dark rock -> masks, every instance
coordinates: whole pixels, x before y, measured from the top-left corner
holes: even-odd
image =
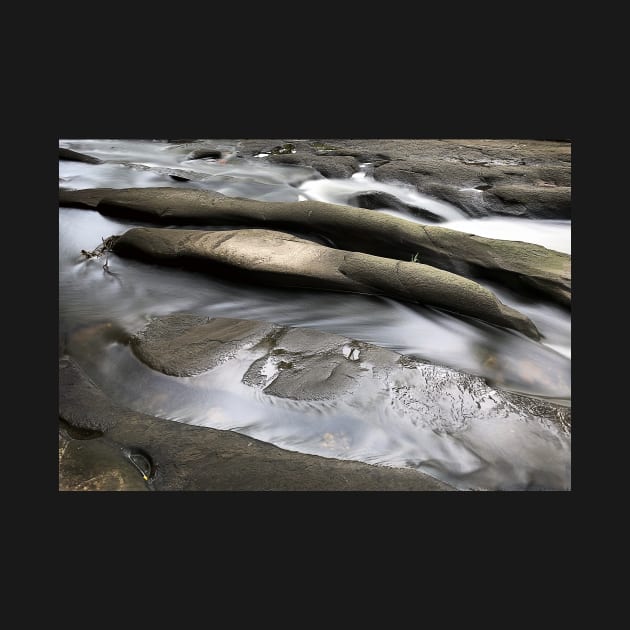
[[[571,143],[562,141],[493,139],[486,140],[426,139],[320,139],[316,140],[291,140],[296,150],[291,163],[310,165],[315,157],[325,160],[348,157],[360,162],[372,162],[374,169],[373,176],[378,181],[410,183],[420,192],[452,203],[472,216],[486,216],[492,214],[514,215],[538,218],[566,219],[570,217],[570,195],[566,191],[553,188],[569,188],[571,184]],[[475,189],[479,186],[523,186],[536,189],[519,195],[522,208],[499,196],[475,194]],[[241,148],[247,154],[250,150],[267,151],[273,146],[285,144],[285,140],[241,141]]]
[[[144,470],[135,466],[128,454],[131,450],[104,437],[88,440],[72,437],[78,431],[64,421],[60,421],[59,430],[59,491],[142,491],[150,490],[149,477]]]
[[[327,149],[316,150],[315,154],[319,156],[349,156],[355,158],[360,163],[368,163],[374,166],[380,166],[390,161],[390,157],[381,153],[367,153],[363,151],[353,151],[348,149],[344,150],[337,149],[333,150]]]
[[[571,187],[554,186],[546,188],[529,185],[498,185],[485,190],[484,196],[488,197],[485,201],[488,207],[501,214],[513,214],[517,216],[532,217],[547,219],[571,219]]]
[[[354,252],[333,249],[281,232],[257,229],[249,229],[209,232],[198,230],[151,228],[134,228],[113,240],[112,250],[120,255],[173,265],[192,267],[264,284],[383,295],[417,303],[433,305],[519,331],[538,340],[540,334],[529,318],[500,302],[492,292],[471,280],[424,264],[405,262]]]
[[[138,338],[139,346],[148,337],[152,346],[149,367],[188,376],[198,373],[196,360],[187,366],[184,351],[173,355],[172,348],[179,343],[190,348],[195,356],[206,353],[208,363],[214,366],[203,378],[204,387],[221,382],[227,374],[258,391],[257,400],[277,410],[294,408],[297,402],[314,410],[353,409],[359,418],[365,413],[409,424],[443,437],[443,444],[452,444],[452,438],[481,458],[478,469],[470,470],[472,477],[465,482],[480,487],[495,486],[499,470],[499,487],[506,488],[535,482],[542,486],[566,489],[570,473],[570,408],[539,399],[499,390],[487,384],[484,379],[441,366],[428,364],[367,343],[315,330],[274,325],[271,331],[267,322],[248,322],[255,334],[244,344],[237,325],[245,321],[220,318],[205,321],[192,314],[181,313],[152,319]],[[444,452],[436,461],[447,479],[456,479],[462,464]],[[217,336],[224,344],[235,343],[239,346],[234,353],[217,344]],[[532,449],[532,438],[538,443],[535,455]]]
[[[383,214],[363,209],[312,201],[295,202],[265,202],[229,197],[204,191],[173,188],[140,188],[136,189],[94,189],[71,191],[59,189],[60,204],[94,208],[106,215],[127,217],[170,224],[227,225],[260,226],[293,230],[326,238],[339,247],[407,261],[416,256],[424,263],[463,275],[485,274],[501,282],[536,291],[568,307],[571,297],[571,257],[567,254],[523,242],[485,238],[437,226],[424,226]]]
[[[359,171],[359,165],[356,159],[348,156],[332,157],[305,156],[289,154],[290,155],[270,155],[267,159],[272,162],[304,166],[308,166],[315,169],[322,175],[327,178],[348,178],[354,173]]]
[[[64,425],[60,424],[59,431],[59,491],[132,491],[147,490],[148,486],[136,468],[126,456],[124,451],[120,446],[101,437],[93,439],[75,439]]]
[[[472,216],[483,216],[497,214],[547,219],[569,219],[571,215],[570,193],[571,159],[570,144],[524,140],[461,140],[429,141],[402,140],[377,142],[393,157],[389,163],[375,167],[374,176],[378,181],[401,182],[413,185],[419,191],[455,204]],[[510,195],[495,195],[495,188],[511,190]],[[473,189],[484,190],[484,194],[476,194]]]
[[[186,318],[174,317],[154,320],[152,325],[132,339],[131,345],[134,352],[140,359],[155,369],[174,376],[189,376],[212,368],[227,357],[233,356],[240,347],[258,342],[273,330],[273,325],[246,320],[218,319],[191,316]]]
[[[240,139],[237,143],[239,153],[246,158],[253,157],[261,153],[271,154],[271,151],[274,146],[280,146],[287,143],[285,140],[277,139]],[[296,142],[302,151],[304,143]]]
[[[188,156],[189,160],[208,158],[219,159],[223,156],[221,151],[207,148],[200,148],[192,151]]]
[[[172,175],[171,173],[170,177],[176,181],[186,182],[191,180],[190,179],[182,176],[176,175]]]
[[[240,154],[245,157],[256,156],[262,153],[268,155],[262,159],[276,163],[300,166],[311,167],[327,178],[348,178],[354,173],[359,171],[359,163],[355,156],[349,152],[339,153],[319,150],[323,146],[329,146],[319,144],[315,141],[297,140],[286,141],[268,140],[241,140],[238,145]]]
[[[419,207],[410,205],[403,202],[395,196],[388,193],[380,192],[370,192],[361,194],[349,199],[350,204],[357,207],[368,209],[392,209],[410,214],[432,222],[442,222],[444,219],[432,212]]]
[[[295,145],[291,143],[286,143],[282,145],[277,145],[270,150],[271,155],[283,155],[295,153]]]
[[[59,159],[62,160],[75,161],[93,164],[101,164],[102,160],[91,156],[68,149],[67,148],[59,147]]]
[[[226,318],[208,318],[189,313],[180,313],[152,318],[145,328],[132,338],[132,350],[150,368],[175,376],[193,376],[206,366],[211,369],[234,359],[241,365],[242,382],[273,396],[298,400],[337,400],[348,394],[366,391],[374,393],[380,388],[389,391],[402,408],[406,402],[392,388],[392,380],[405,381],[411,389],[416,381],[414,397],[423,397],[424,407],[441,420],[431,426],[442,429],[461,423],[461,418],[483,418],[488,410],[476,405],[473,399],[493,399],[495,403],[516,405],[522,413],[542,416],[557,420],[563,426],[570,424],[570,408],[495,389],[486,384],[483,379],[448,368],[417,361],[393,351],[335,334],[311,329],[290,327],[261,321]],[[451,388],[460,393],[453,397],[455,409],[463,392],[470,391],[469,410],[463,408],[458,421],[445,417],[443,407],[429,396],[443,396]],[[428,388],[426,384],[431,381],[440,382],[439,391]],[[94,422],[86,420],[81,426],[92,427]],[[100,403],[95,405],[95,413],[101,413]]]
[[[85,424],[93,424],[95,416],[102,413],[108,418],[99,425],[109,425],[109,419],[113,417],[117,420],[102,436],[89,440],[78,440],[68,434],[63,423],[60,427],[59,452],[60,490],[235,490],[453,490],[449,485],[414,470],[379,467],[357,462],[338,460],[288,451],[235,432],[218,430],[160,419],[117,406],[91,384],[79,366],[71,358],[62,358],[59,367],[67,372],[65,386],[60,388],[60,418],[75,427],[82,428],[84,417],[89,417]],[[72,383],[74,395],[67,400],[63,388]]]

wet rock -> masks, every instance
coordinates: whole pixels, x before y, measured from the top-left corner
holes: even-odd
[[[60,490],[263,490],[453,490],[449,485],[414,470],[385,468],[356,462],[331,459],[288,451],[238,433],[196,426],[160,419],[117,406],[93,386],[79,366],[69,357],[60,360],[60,368],[68,374],[64,387],[60,387],[60,441],[59,448]],[[108,419],[97,423],[101,425],[109,424],[109,418],[115,417],[116,421],[102,436],[88,441],[72,438],[65,430],[65,421],[80,429],[85,423],[93,425],[95,414],[105,413]],[[65,387],[71,383],[75,394],[69,399],[65,397]]]
[[[194,149],[189,155],[187,159],[193,160],[196,159],[202,159],[206,158],[219,159],[222,157],[222,152],[219,150],[206,148]]]
[[[492,211],[498,214],[512,214],[516,216],[531,217],[546,219],[571,219],[571,188],[566,186],[551,186],[546,188],[540,186],[507,184],[492,187],[484,192],[486,204]]]
[[[334,152],[320,149],[329,145],[322,145],[314,141],[298,140],[284,141],[262,140],[241,140],[238,145],[239,154],[245,157],[261,156],[264,160],[275,163],[311,167],[327,178],[348,178],[354,173],[359,171],[359,161],[356,156],[348,152]]]
[[[570,191],[571,159],[570,143],[547,142],[526,140],[468,140],[422,141],[386,141],[384,145],[393,158],[389,163],[374,168],[374,177],[379,181],[410,183],[419,191],[455,204],[472,216],[501,215],[548,219],[569,219],[571,215]],[[502,188],[513,191],[509,196],[500,192]]]
[[[272,162],[284,164],[289,164],[303,166],[308,166],[315,169],[322,175],[327,178],[348,178],[354,173],[359,171],[359,164],[355,158],[347,156],[335,157],[328,157],[306,156],[290,154],[286,155],[270,155],[267,159]]]
[[[355,150],[338,146],[335,141],[324,142],[316,140],[292,140],[288,142],[281,140],[242,140],[238,142],[239,153],[244,157],[261,156],[272,157],[278,155],[293,155],[294,159],[290,163],[309,164],[315,159],[326,171],[326,164],[340,163],[336,158],[346,158],[345,162],[353,166],[361,163],[370,163],[375,166],[383,164],[389,161],[390,157],[376,149],[372,148],[367,150]]]
[[[499,470],[502,489],[523,489],[533,487],[567,489],[570,484],[570,435],[571,409],[563,405],[494,388],[482,379],[448,368],[419,361],[367,343],[320,331],[277,325],[256,343],[240,346],[233,356],[216,347],[212,325],[226,331],[226,320],[221,318],[200,324],[191,313],[151,319],[146,330],[159,327],[165,349],[159,360],[148,365],[188,374],[179,357],[169,361],[170,327],[174,338],[180,338],[182,328],[203,328],[208,342],[203,343],[203,335],[195,335],[197,352],[207,352],[214,367],[204,375],[203,384],[221,382],[227,374],[259,392],[255,399],[268,402],[272,409],[293,409],[297,403],[315,411],[358,414],[369,413],[398,426],[402,423],[416,427],[419,440],[440,436],[441,452],[436,461],[437,469],[456,485],[458,472],[466,459],[467,481],[474,487],[495,487]],[[462,460],[455,462],[448,451],[463,444]],[[409,466],[423,466],[423,461],[410,461]],[[258,322],[261,332],[268,323]],[[323,435],[324,442],[335,437]],[[229,336],[223,334],[224,342],[229,342]]]
[[[370,153],[363,151],[355,151],[347,149],[346,150],[325,148],[325,149],[316,150],[315,154],[319,156],[349,156],[355,158],[360,163],[365,164],[369,164],[373,167],[380,166],[390,161],[390,157],[381,153]]]
[[[569,306],[571,298],[571,259],[569,255],[532,244],[481,237],[437,226],[418,225],[405,220],[359,208],[312,201],[295,202],[265,202],[224,196],[218,193],[177,188],[141,188],[137,189],[92,189],[71,191],[59,189],[60,204],[95,208],[103,214],[171,224],[228,225],[251,225],[293,230],[326,238],[338,247],[408,261],[415,255],[424,263],[466,276],[485,275],[520,289],[533,290],[565,306]]]
[[[431,399],[431,395],[451,397],[458,417],[473,419],[486,413],[474,401],[494,398],[494,402],[500,405],[517,406],[522,413],[559,419],[566,424],[570,424],[570,409],[517,394],[499,391],[486,384],[483,379],[448,368],[417,361],[393,351],[342,336],[312,329],[289,327],[262,321],[227,318],[208,318],[189,313],[180,313],[152,318],[146,327],[132,338],[132,348],[138,357],[151,368],[170,375],[191,376],[200,373],[200,356],[209,370],[234,359],[245,360],[241,381],[270,395],[297,400],[336,400],[354,392],[369,391],[376,395],[380,386],[385,391],[395,389],[396,382],[406,384],[406,398],[416,400],[437,419],[432,427],[444,429],[463,422],[447,418],[444,406]],[[470,392],[466,403],[470,410],[459,406],[465,392]],[[177,352],[172,352],[175,347],[182,348]]]
[[[563,219],[570,218],[570,191],[571,179],[571,142],[550,140],[452,139],[441,140],[433,139],[322,139],[317,141],[303,140],[291,140],[295,147],[292,164],[310,164],[315,155],[329,161],[346,156],[361,162],[372,162],[374,169],[373,177],[378,181],[407,183],[413,185],[418,191],[452,203],[472,216],[503,215]],[[517,206],[509,199],[491,193],[494,186],[522,187]],[[255,140],[257,150],[286,142],[282,140]],[[247,154],[250,149],[249,141],[243,141],[240,148]],[[487,193],[480,194],[480,186],[485,186]]]
[[[263,390],[267,395],[294,400],[319,401],[334,401],[352,394],[362,387],[378,388],[378,370],[395,364],[401,356],[396,353],[337,335],[314,330],[277,326],[264,355],[252,362],[242,378],[244,383]]]
[[[140,491],[148,489],[146,483],[136,468],[125,455],[122,447],[101,437],[93,439],[77,439],[72,437],[64,427],[60,425],[59,432],[59,491]]]
[[[68,149],[63,147],[59,147],[59,159],[62,160],[75,161],[93,164],[101,164],[102,160],[91,156]]]
[[[76,371],[74,365],[71,361],[59,361],[59,415],[72,426],[97,434],[101,434],[114,426],[118,420],[118,416],[107,402],[105,397],[97,386],[85,375],[79,382],[76,378]],[[88,406],[83,406],[81,402],[89,398],[92,403]],[[80,415],[76,415],[76,409],[80,409]]]
[[[214,231],[155,228],[135,228],[112,240],[112,249],[117,254],[165,264],[191,267],[240,279],[285,287],[296,287],[382,295],[447,309],[457,313],[481,319],[489,323],[517,330],[535,339],[541,335],[529,318],[500,302],[492,292],[471,280],[421,263],[403,262],[371,255],[329,248],[282,232],[254,229]]]
[[[239,154],[246,158],[254,157],[260,154],[270,155],[274,147],[281,146],[288,143],[286,140],[278,139],[242,139],[237,142],[237,145]],[[304,142],[296,141],[291,141],[292,144],[297,144],[301,152],[304,150]]]
[[[152,325],[131,340],[133,350],[138,357],[153,368],[174,376],[188,376],[210,369],[228,357],[234,356],[238,349],[257,343],[273,329],[273,325],[245,320],[222,319],[199,317],[168,316],[155,321]]]
[[[367,209],[391,209],[406,213],[433,222],[443,222],[443,218],[425,209],[407,204],[391,194],[382,192],[371,192],[361,194],[349,199],[349,203],[354,206]]]
[[[270,150],[271,155],[282,155],[291,154],[295,153],[295,145],[292,143],[286,143],[282,145],[277,145]]]

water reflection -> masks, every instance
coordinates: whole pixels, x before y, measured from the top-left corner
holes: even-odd
[[[567,436],[551,439],[550,429],[542,424],[525,424],[517,418],[499,418],[477,423],[459,434],[435,433],[433,428],[416,424],[377,395],[369,400],[356,400],[329,406],[272,401],[233,378],[241,366],[233,365],[204,378],[177,379],[149,370],[135,359],[124,342],[129,335],[142,328],[152,316],[185,311],[211,316],[256,319],[336,333],[389,348],[417,358],[484,377],[500,387],[556,399],[570,399],[570,314],[555,305],[529,301],[504,287],[483,281],[501,300],[527,314],[546,337],[539,344],[516,333],[433,309],[373,296],[269,288],[235,283],[197,273],[109,256],[110,274],[103,270],[103,260],[84,260],[79,251],[94,249],[103,239],[140,223],[109,219],[93,211],[59,208],[59,309],[60,343],[114,399],[133,408],[165,418],[235,430],[295,450],[389,465],[418,467],[461,487],[567,487],[571,443]],[[64,146],[107,160],[124,160],[96,165],[63,161],[59,163],[60,184],[72,188],[104,187],[171,186],[205,189],[248,198],[286,201],[313,198],[342,204],[359,190],[374,189],[368,175],[350,180],[325,180],[311,169],[267,163],[262,159],[226,162],[187,159],[187,150],[160,142],[87,140],[63,142]],[[505,237],[570,248],[570,223],[531,221],[525,233],[522,219],[500,218],[499,224],[488,221],[480,229],[497,229]],[[448,220],[443,225],[473,232],[482,220],[466,220],[453,214],[449,204],[428,208]],[[409,204],[421,202],[412,191],[379,183],[379,190],[392,194]],[[186,171],[193,179],[177,182],[169,174]]]
[[[243,375],[268,349],[243,350],[214,369],[194,377],[171,377],[150,369],[137,360],[128,348],[126,332],[108,322],[78,329],[69,335],[67,349],[81,364],[90,378],[115,400],[135,410],[176,421],[237,431],[280,446],[308,453],[395,466],[412,466],[433,475],[461,489],[523,489],[533,484],[548,488],[567,489],[570,484],[570,438],[564,427],[551,418],[534,421],[507,400],[502,401],[480,381],[431,365],[408,365],[393,372],[379,368],[374,373],[370,387],[358,387],[344,395],[332,399],[292,400],[268,395],[255,386],[244,384]]]

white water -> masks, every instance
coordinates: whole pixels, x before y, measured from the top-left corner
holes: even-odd
[[[528,314],[546,337],[540,344],[521,335],[432,309],[372,296],[274,289],[240,285],[192,272],[155,266],[110,255],[109,266],[114,275],[103,272],[102,260],[83,260],[79,250],[95,248],[106,236],[122,233],[137,222],[112,220],[92,211],[61,208],[59,213],[60,257],[60,335],[92,378],[115,399],[139,410],[180,421],[238,430],[293,450],[399,466],[422,461],[421,468],[462,487],[528,487],[546,469],[555,480],[569,456],[564,441],[554,457],[554,442],[544,429],[513,424],[493,427],[493,438],[479,428],[456,437],[435,437],[375,408],[354,412],[341,406],[323,411],[296,402],[293,408],[270,408],[239,385],[230,384],[230,371],[212,381],[177,379],[155,373],[135,360],[113,331],[136,332],[151,316],[186,311],[216,316],[248,318],[324,330],[384,346],[415,357],[482,376],[498,386],[555,399],[570,399],[571,322],[569,313],[549,303],[535,302],[498,285],[486,283],[503,301]],[[486,236],[528,241],[570,252],[570,221],[531,221],[509,218],[467,219],[455,206],[423,196],[409,187],[377,182],[363,171],[350,180],[325,180],[312,169],[267,163],[263,158],[227,161],[186,159],[187,151],[159,141],[64,141],[61,145],[113,162],[97,165],[60,161],[59,166],[60,185],[72,188],[151,186],[195,187],[253,199],[296,201],[307,198],[343,204],[355,195],[372,191],[391,193],[406,204],[422,207],[447,220],[440,225]],[[176,172],[195,177],[191,182],[178,182],[167,176]],[[406,220],[423,221],[399,212]]]
[[[571,254],[571,222],[564,220],[536,220],[520,218],[496,217],[485,217],[470,219],[449,221],[440,225],[448,228],[485,237],[506,240],[512,240],[538,244],[550,249]]]
[[[373,192],[384,192],[395,196],[406,204],[423,208],[445,219],[456,220],[463,219],[466,215],[455,206],[449,203],[432,198],[416,191],[413,187],[376,181],[374,178],[364,173],[357,173],[350,179],[320,179],[305,181],[298,187],[308,199],[339,204],[347,204],[348,200],[354,196],[364,193]],[[409,218],[408,214],[403,218]]]

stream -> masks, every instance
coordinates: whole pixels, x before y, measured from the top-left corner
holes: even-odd
[[[269,399],[241,383],[230,364],[195,377],[175,378],[153,371],[135,358],[124,339],[144,327],[152,316],[181,312],[259,320],[326,331],[382,346],[418,359],[483,377],[492,386],[571,406],[571,313],[549,302],[538,301],[493,282],[475,279],[495,292],[499,299],[529,316],[544,336],[539,343],[516,333],[435,309],[374,296],[273,288],[237,283],[196,272],[144,263],[108,254],[106,273],[103,259],[85,259],[79,252],[96,248],[105,238],[148,223],[107,218],[96,211],[59,207],[59,350],[74,357],[94,382],[116,402],[164,419],[237,431],[291,450],[390,466],[412,466],[462,489],[570,489],[570,433],[546,423],[527,423],[509,415],[502,421],[482,422],[461,433],[438,432],[409,422],[405,417],[368,399],[323,407],[295,400],[270,404]],[[310,167],[276,164],[257,157],[246,159],[187,159],[187,150],[165,141],[133,140],[61,140],[59,145],[107,161],[102,164],[59,161],[59,185],[71,189],[169,186],[214,191],[230,196],[269,201],[297,202],[309,199],[349,205],[352,198],[366,192],[384,192],[409,205],[421,207],[444,219],[440,226],[488,237],[530,242],[571,253],[571,222],[502,217],[470,218],[454,205],[420,194],[410,186],[373,180],[368,163],[350,179],[326,179]],[[422,218],[397,210],[373,210],[423,224]],[[233,152],[235,144],[216,142],[217,148]],[[191,181],[177,181],[170,176],[179,174]]]

